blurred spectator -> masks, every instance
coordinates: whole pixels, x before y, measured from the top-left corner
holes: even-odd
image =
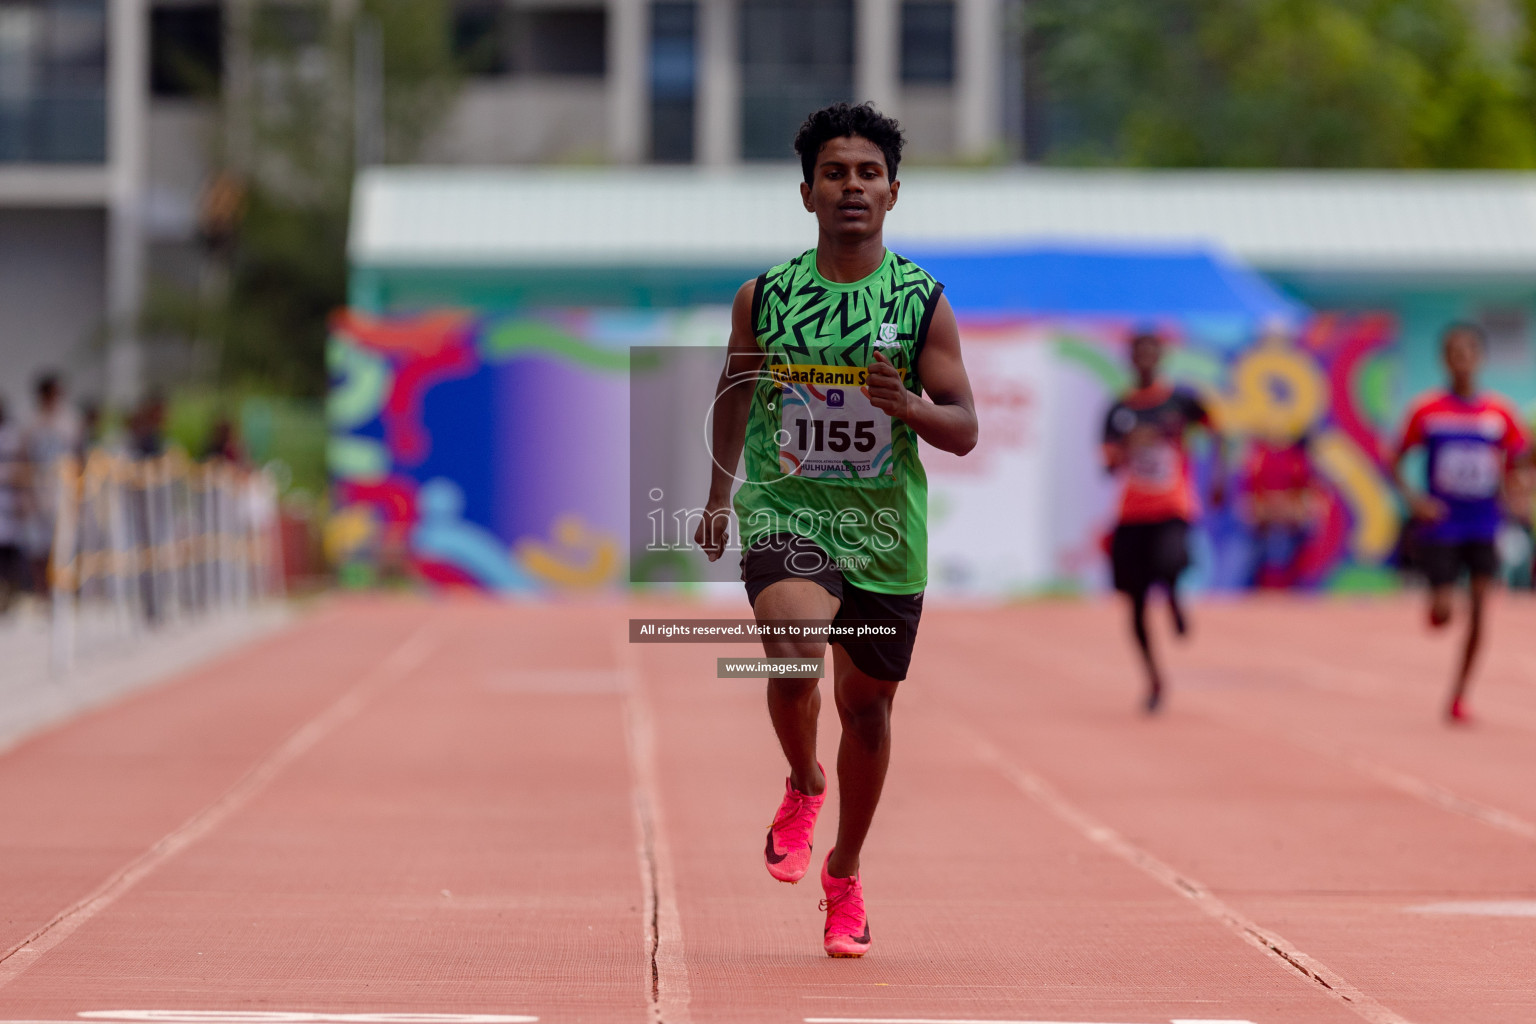
[[[130,449],[132,456],[140,458],[155,458],[165,453],[166,400],[160,392],[151,392],[141,403],[129,421]]]
[[[1248,500],[1248,516],[1253,533],[1254,556],[1251,585],[1261,588],[1281,588],[1295,586],[1300,580],[1300,564],[1318,514],[1316,478],[1309,451],[1309,438],[1305,435],[1296,438],[1256,437],[1252,443],[1243,476]]]
[[[37,407],[33,419],[24,433],[23,449],[29,472],[29,509],[22,544],[29,565],[33,588],[40,595],[48,590],[47,571],[58,508],[58,473],[61,460],[77,451],[80,441],[80,426],[74,411],[66,401],[63,381],[57,373],[45,373],[38,378],[35,390]]]
[[[233,465],[240,466],[245,464],[245,456],[234,422],[227,416],[220,416],[212,428],[204,455],[205,459],[222,461]]]
[[[103,420],[101,403],[93,399],[81,403],[81,434],[76,455],[83,462],[90,452],[101,440]]]
[[[165,440],[166,403],[162,394],[153,390],[143,400],[128,419],[128,450],[131,457],[137,459],[154,459],[164,454]],[[154,513],[157,506],[156,484],[141,477],[130,498],[136,543],[144,550],[152,549],[166,540],[164,525],[158,522]],[[162,611],[156,586],[156,573],[149,564],[140,575],[141,606],[147,622],[153,626],[160,621]]]
[[[26,469],[21,432],[9,419],[4,402],[0,399],[0,615],[8,610],[16,593],[25,585],[24,558],[21,544],[24,525]]]

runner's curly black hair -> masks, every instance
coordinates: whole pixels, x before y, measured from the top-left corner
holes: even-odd
[[[806,184],[812,183],[816,161],[822,146],[831,139],[856,136],[867,139],[881,149],[885,159],[889,181],[895,181],[905,139],[900,124],[894,119],[883,115],[868,102],[855,105],[839,102],[811,113],[799,128],[794,141],[794,149],[800,157]]]

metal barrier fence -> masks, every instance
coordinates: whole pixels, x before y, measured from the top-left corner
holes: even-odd
[[[248,471],[223,462],[194,463],[178,452],[137,461],[97,450],[81,465],[74,457],[63,460],[58,468],[50,583],[52,606],[52,663],[56,674],[67,671],[75,661],[82,622],[119,634],[137,634],[150,627],[236,610],[282,593],[284,584],[279,528],[278,485],[267,470]]]

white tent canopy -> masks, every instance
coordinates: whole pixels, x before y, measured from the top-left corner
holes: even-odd
[[[1196,242],[1216,245],[1265,270],[1309,272],[1536,275],[1536,174],[1432,172],[1142,172],[1021,169],[965,171],[916,168],[904,173],[900,203],[887,225],[893,246],[974,248],[1044,239],[1116,242]],[[364,172],[356,190],[350,257],[358,266],[575,266],[767,264],[813,243],[813,228],[798,199],[799,168],[782,165],[738,170],[548,168],[477,170],[385,167]]]

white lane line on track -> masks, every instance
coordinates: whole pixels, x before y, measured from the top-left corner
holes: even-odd
[[[1105,1022],[1080,1022],[969,1018],[965,1019],[951,1018],[855,1018],[805,1017],[804,1024],[1105,1024]],[[1245,1019],[1203,1019],[1181,1018],[1172,1020],[1169,1024],[1255,1024]]]
[[[1385,696],[1392,698],[1398,696],[1392,684],[1394,678],[1389,672],[1384,680],[1380,673],[1337,665],[1320,658],[1307,656],[1299,652],[1287,651],[1284,656],[1290,658],[1286,665],[1291,677],[1303,686],[1321,692],[1354,697],[1363,700],[1373,700]],[[1486,696],[1478,696],[1478,708],[1492,719],[1527,730],[1536,728],[1536,715],[1526,706],[1495,698],[1489,704]]]
[[[1220,711],[1211,714],[1208,701],[1205,714],[1239,725],[1253,733],[1290,742],[1297,746],[1342,762],[1355,771],[1402,793],[1450,813],[1463,816],[1528,840],[1536,841],[1536,824],[1515,814],[1461,795],[1445,787],[1349,750],[1314,733],[1282,727],[1277,730],[1256,724],[1245,713],[1232,711],[1227,701]],[[1386,687],[1356,684],[1348,681],[1368,674],[1360,670],[1342,668],[1317,658],[1293,655],[1294,677],[1304,686],[1327,693],[1340,694],[1366,700],[1379,696]],[[1536,725],[1536,718],[1523,709],[1505,703],[1496,715],[1501,719]]]
[[[1536,841],[1536,823],[1500,808],[1465,797],[1447,788],[1344,748],[1318,735],[1266,722],[1260,725],[1248,714],[1232,709],[1230,699],[1213,694],[1196,713],[1229,726],[1237,726],[1266,739],[1280,741],[1338,761],[1356,772],[1446,812],[1463,816],[1531,841]],[[1327,676],[1357,676],[1362,673],[1309,659],[1292,659],[1292,665],[1306,667],[1295,669],[1294,676],[1303,685],[1326,693],[1343,694],[1366,700],[1382,688],[1322,683],[1317,680]],[[1096,676],[1080,675],[1087,682],[1098,683]]]
[[[1317,734],[1270,723],[1259,725],[1243,712],[1236,712],[1225,704],[1216,711],[1209,700],[1197,713],[1270,739],[1276,739],[1342,763],[1354,771],[1401,793],[1447,812],[1465,817],[1530,841],[1536,841],[1536,824],[1515,814],[1461,795],[1445,787],[1349,750]]]
[[[1498,808],[1462,796],[1444,787],[1359,755],[1335,752],[1334,756],[1342,757],[1352,768],[1401,792],[1452,813],[1467,817],[1487,825],[1536,842],[1536,824]]]
[[[967,725],[951,718],[948,725],[969,744],[978,758],[996,770],[1023,793],[1096,844],[1185,898],[1240,939],[1321,987],[1372,1024],[1412,1024],[1408,1020],[1375,1000],[1335,971],[1306,954],[1278,934],[1268,931],[1227,905],[1197,881],[1175,870],[1078,808],[1038,776],[1019,767],[1002,754],[991,742]]]
[[[140,1024],[147,1021],[165,1024],[537,1024],[540,1018],[530,1015],[482,1014],[378,1013],[332,1014],[272,1011],[90,1011],[77,1014],[78,1018],[115,1024]],[[0,1024],[81,1024],[77,1019],[56,1020],[0,1020]]]
[[[1466,916],[1536,918],[1536,900],[1488,900],[1484,901],[1452,901],[1405,907],[1405,912],[1430,915],[1462,915]]]
[[[625,718],[626,738],[633,780],[633,802],[638,838],[638,861],[645,899],[644,920],[651,971],[647,994],[652,1024],[691,1024],[691,994],[680,914],[677,903],[674,866],[666,833],[656,761],[654,717],[646,695],[637,653],[625,635],[619,639],[616,657],[626,683]]]
[[[0,988],[4,988],[48,952],[131,889],[145,877],[220,826],[242,808],[288,766],[341,725],[356,715],[375,695],[422,664],[434,648],[433,624],[429,619],[323,711],[302,725],[221,795],[129,863],[91,893],[61,913],[0,956]]]
[[[301,1011],[183,1010],[106,1010],[77,1012],[76,1016],[85,1020],[119,1022],[152,1022],[156,1024],[530,1024],[539,1018],[525,1015],[462,1013],[377,1012],[373,1013],[321,1013]],[[19,1024],[12,1020],[0,1024]]]

